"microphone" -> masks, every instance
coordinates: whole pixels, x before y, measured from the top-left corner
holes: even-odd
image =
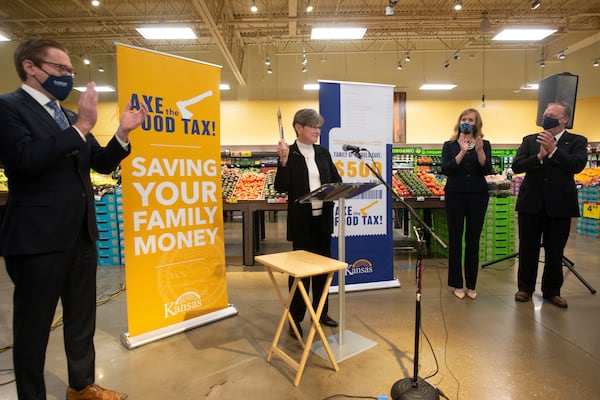
[[[347,151],[358,152],[366,149],[358,147],[358,146],[348,144],[344,144],[342,147],[343,151]]]

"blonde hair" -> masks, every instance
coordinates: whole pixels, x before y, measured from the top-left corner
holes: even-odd
[[[450,139],[452,141],[456,141],[459,136],[459,126],[461,122],[462,117],[467,114],[474,113],[476,121],[474,126],[473,135],[474,138],[479,136],[483,137],[482,126],[483,125],[480,113],[476,109],[468,108],[460,113],[457,120],[456,124],[454,126],[454,132]]]

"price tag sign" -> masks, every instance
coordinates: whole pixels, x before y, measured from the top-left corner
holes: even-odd
[[[354,179],[361,178],[375,177],[373,173],[369,169],[364,161],[360,160],[350,160],[346,161],[340,160],[335,161],[335,165],[341,177],[344,178]],[[374,162],[374,167],[380,171],[383,169],[380,161]]]
[[[583,203],[583,217],[596,219],[600,219],[600,205],[597,203]]]

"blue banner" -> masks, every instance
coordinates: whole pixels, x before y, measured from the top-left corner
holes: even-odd
[[[319,92],[319,108],[324,120],[320,142],[328,148],[344,182],[380,182],[367,165],[377,169],[387,182],[391,182],[391,155],[393,124],[393,86],[358,83],[321,81]],[[345,274],[345,281],[348,290],[400,286],[393,274],[392,200],[384,185],[380,185],[356,197],[344,200],[345,211],[341,213],[337,203],[335,209],[335,220],[334,237],[332,241],[332,257],[342,259],[350,265]],[[338,226],[342,213],[344,217],[345,243],[345,257],[338,257]],[[344,150],[344,145],[356,146],[362,149],[359,153],[360,158],[353,152]],[[337,275],[332,285],[337,285]]]

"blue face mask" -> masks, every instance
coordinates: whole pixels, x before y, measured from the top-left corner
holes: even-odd
[[[554,128],[560,125],[560,123],[558,119],[546,116],[544,116],[542,124],[543,129],[546,130]]]
[[[472,133],[474,130],[474,126],[468,123],[462,122],[459,126],[459,131],[466,134]]]
[[[60,101],[62,101],[67,98],[71,91],[73,87],[73,78],[71,75],[61,76],[57,76],[49,74],[48,78],[40,85],[53,96]]]

